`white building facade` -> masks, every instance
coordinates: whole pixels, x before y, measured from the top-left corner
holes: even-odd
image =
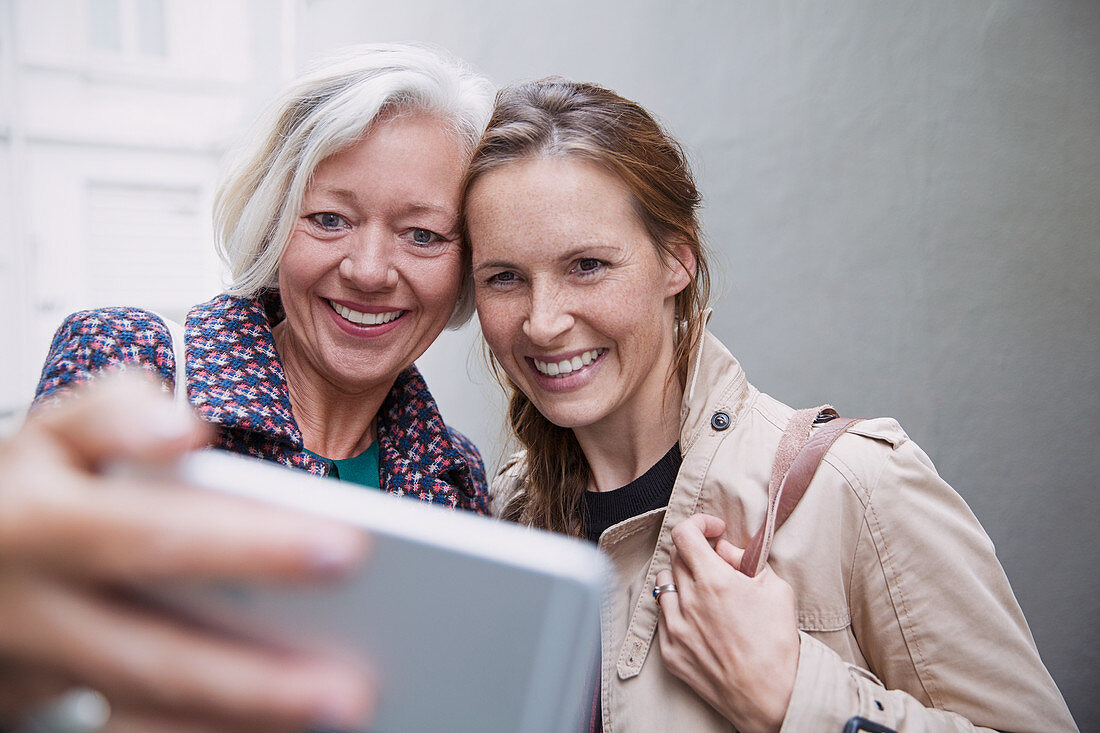
[[[6,313],[0,332],[6,358],[0,360],[0,429],[8,429],[21,418],[31,397],[53,332],[68,313],[84,308],[115,305],[142,305],[181,319],[189,305],[209,298],[222,288],[221,268],[213,249],[210,220],[211,202],[223,155],[275,87],[293,72],[293,30],[300,3],[239,0],[0,0],[0,305]]]

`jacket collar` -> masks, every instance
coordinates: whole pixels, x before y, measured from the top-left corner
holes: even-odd
[[[696,512],[709,467],[721,442],[732,434],[748,412],[755,398],[756,391],[748,382],[739,364],[721,342],[706,330],[689,361],[688,379],[681,405],[681,452],[683,460],[669,503],[663,514],[657,540],[648,567],[647,576],[633,601],[629,627],[617,659],[616,670],[620,679],[630,679],[638,674],[650,650],[657,625],[658,608],[651,595],[657,572],[670,564],[671,528]],[[656,517],[643,515],[609,531],[626,534],[638,531],[635,522],[653,522]],[[720,412],[725,418],[717,419]]]
[[[191,309],[186,320],[187,373],[192,404],[205,421],[231,429],[263,434],[299,451],[304,448],[302,435],[293,416],[286,380],[270,329],[283,317],[277,293],[269,292],[258,298],[243,298],[224,294]],[[378,431],[381,465],[386,467],[384,482],[388,484],[400,475],[421,483],[456,472],[465,480],[454,485],[473,486],[465,456],[454,446],[435,402],[417,368],[411,365],[398,377],[378,412]],[[396,493],[397,486],[383,487]]]
[[[303,443],[300,431],[293,417],[285,377],[271,331],[271,324],[261,299],[222,295],[190,309],[186,321],[187,372],[191,401],[203,420],[228,428],[263,434],[300,450]]]
[[[465,457],[455,446],[436,404],[417,368],[412,365],[399,375],[379,410],[378,431],[381,465],[389,467],[382,478],[384,489],[398,494],[390,484],[400,475],[404,484],[410,481],[424,483],[420,478],[429,479],[423,488],[433,493],[445,486],[473,487],[473,479]],[[435,486],[441,480],[443,485]]]
[[[730,422],[725,430],[731,430],[739,424],[751,406],[754,390],[748,382],[741,366],[720,340],[709,331],[705,330],[689,361],[688,380],[681,403],[681,453],[685,456],[703,431],[711,429],[714,416],[720,412],[725,413]]]

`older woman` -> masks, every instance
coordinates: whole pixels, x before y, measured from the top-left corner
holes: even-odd
[[[230,291],[192,309],[178,334],[159,315],[136,308],[111,308],[74,314],[59,328],[44,367],[31,424],[5,448],[6,478],[0,489],[0,618],[0,672],[18,685],[10,710],[31,697],[32,677],[50,691],[67,682],[90,684],[111,698],[117,722],[136,715],[146,726],[231,721],[244,729],[295,729],[307,724],[345,724],[363,709],[345,671],[323,675],[300,663],[272,687],[272,675],[249,676],[249,670],[273,668],[271,655],[238,648],[104,596],[104,590],[151,577],[310,578],[345,568],[357,554],[357,541],[320,523],[301,523],[281,549],[270,531],[250,535],[259,523],[286,529],[288,522],[202,498],[128,493],[98,481],[87,470],[114,456],[154,458],[177,454],[194,440],[444,506],[485,512],[487,500],[483,466],[475,446],[445,425],[414,363],[448,323],[462,323],[473,310],[460,245],[461,178],[491,109],[493,86],[457,63],[419,46],[356,47],[323,62],[295,83],[260,122],[218,193],[215,216],[219,247],[233,277]],[[64,398],[99,372],[137,365],[185,396],[209,432],[133,397],[133,390],[108,385],[74,407]],[[59,486],[47,486],[34,472],[36,462]],[[88,487],[99,484],[101,501],[90,500]],[[122,647],[100,642],[125,638]]]
[[[218,193],[214,218],[220,250],[233,278],[228,292],[190,310],[185,327],[187,397],[201,418],[219,428],[213,445],[453,507],[484,510],[483,471],[476,448],[444,425],[414,363],[449,321],[463,323],[473,309],[464,287],[458,227],[460,183],[470,153],[487,119],[491,89],[487,81],[420,48],[392,46],[352,50],[330,59],[293,85],[272,111],[263,116]],[[103,370],[122,364],[145,365],[169,386],[177,379],[172,338],[160,316],[135,308],[111,308],[74,314],[58,329],[43,370],[36,400],[44,401]]]
[[[621,582],[604,610],[600,692],[594,701],[590,729],[708,731],[974,730],[1061,731],[1076,728],[1040,658],[988,538],[960,497],[937,475],[929,460],[892,419],[866,420],[848,428],[832,445],[790,518],[771,538],[770,559],[757,574],[742,553],[769,513],[769,485],[774,465],[793,457],[804,440],[823,433],[836,413],[795,411],[754,389],[729,351],[706,331],[707,265],[697,218],[698,194],[678,145],[639,106],[597,86],[548,79],[504,90],[468,173],[465,217],[483,334],[512,391],[509,420],[523,449],[492,486],[493,507],[507,518],[597,541],[617,565]]]

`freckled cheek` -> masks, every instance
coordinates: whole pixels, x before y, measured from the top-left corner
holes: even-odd
[[[610,287],[577,294],[569,300],[576,318],[587,321],[609,335],[633,328],[637,321],[637,311],[641,302],[638,293],[630,289],[617,287]]]
[[[479,306],[480,319],[483,333],[488,344],[495,350],[499,351],[501,346],[509,340],[508,336],[513,329],[507,318],[506,309],[484,304]]]
[[[512,362],[512,345],[519,343],[522,337],[522,318],[519,307],[512,307],[507,299],[498,299],[491,296],[478,297],[477,307],[482,333],[487,344],[499,360],[506,365]]]
[[[660,303],[654,301],[653,292],[646,288],[624,287],[607,290],[596,302],[586,302],[583,316],[607,336],[615,340],[621,348],[630,348],[631,344],[643,350],[651,350],[659,341],[658,332],[661,328],[663,313]]]

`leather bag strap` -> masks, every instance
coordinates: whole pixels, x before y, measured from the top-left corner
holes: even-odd
[[[753,578],[762,571],[767,561],[774,534],[790,515],[803,496],[828,450],[838,438],[860,419],[838,417],[829,405],[797,411],[784,432],[775,456],[769,488],[768,510],[765,521],[746,546],[741,564],[741,571]],[[814,431],[813,425],[828,420]]]

